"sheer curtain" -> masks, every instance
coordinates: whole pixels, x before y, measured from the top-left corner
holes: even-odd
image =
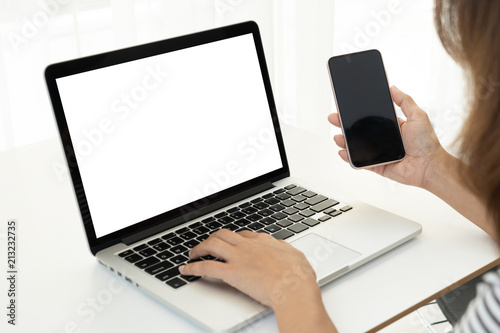
[[[31,1],[0,0],[0,151],[54,137],[57,133],[43,77],[43,71],[48,64],[78,57],[130,46],[248,20],[255,20],[260,26],[278,109],[282,121],[326,137],[331,135],[331,128],[326,121],[327,114],[332,111],[333,101],[326,66],[327,59],[334,54],[379,47],[384,57],[390,81],[409,93],[429,112],[441,137],[449,141],[463,119],[464,97],[460,92],[463,82],[460,72],[443,51],[435,34],[432,22],[432,1],[390,0],[118,0],[44,0]]]

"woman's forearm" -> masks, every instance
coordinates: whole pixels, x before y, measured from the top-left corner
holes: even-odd
[[[467,186],[460,170],[467,167],[464,163],[455,157],[443,150],[441,154],[434,159],[427,172],[424,188],[440,198],[462,215],[482,229],[497,241],[498,241],[493,221],[487,211],[486,206]]]
[[[306,285],[292,293],[288,293],[282,300],[273,306],[280,332],[287,333],[315,332],[324,333],[336,333],[337,331],[324,307],[321,296],[320,290],[316,283],[312,284]]]

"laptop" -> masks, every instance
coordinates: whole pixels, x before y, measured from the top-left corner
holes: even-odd
[[[231,332],[241,328],[271,311],[223,282],[209,277],[180,276],[178,266],[187,262],[188,251],[220,228],[265,232],[278,239],[284,239],[305,253],[317,273],[318,283],[323,285],[418,235],[422,231],[419,224],[363,203],[339,202],[333,193],[325,194],[302,186],[291,178],[258,26],[252,21],[50,65],[44,73],[73,186],[91,252],[105,268],[209,331]],[[200,260],[222,260],[209,255]]]

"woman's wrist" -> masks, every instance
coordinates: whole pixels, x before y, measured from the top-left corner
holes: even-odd
[[[291,291],[279,301],[272,305],[278,324],[280,332],[337,332],[323,304],[320,289],[315,280],[312,282],[303,281],[304,284],[295,290]]]
[[[447,189],[447,183],[456,181],[456,177],[458,173],[459,163],[461,163],[458,159],[450,154],[441,147],[434,155],[434,156],[427,166],[424,176],[423,184],[422,188],[440,197],[440,192]]]
[[[464,176],[468,167],[464,162],[448,153],[444,149],[432,160],[427,169],[423,188],[434,194],[448,204],[463,216],[475,224],[486,232],[496,240],[500,241],[497,235],[496,226],[488,212],[485,205],[469,187],[466,183]]]

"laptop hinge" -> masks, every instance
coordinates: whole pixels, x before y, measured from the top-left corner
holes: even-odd
[[[121,242],[127,245],[130,245],[159,233],[163,232],[168,229],[193,220],[227,206],[254,195],[273,188],[274,186],[270,181],[241,192],[198,209],[191,210],[184,214],[152,227],[123,238]]]

